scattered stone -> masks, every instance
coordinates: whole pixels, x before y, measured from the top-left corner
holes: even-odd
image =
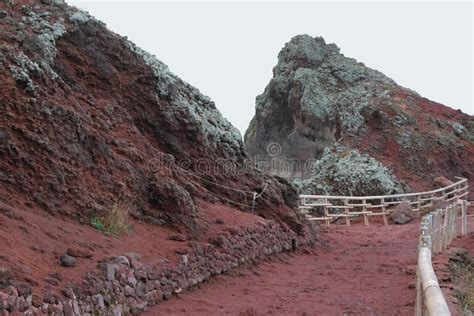
[[[56,271],[51,273],[48,275],[52,278],[54,278],[60,281],[64,280],[63,279],[63,277],[61,273]]]
[[[396,206],[390,214],[390,220],[396,224],[405,224],[409,222],[413,219],[413,212],[409,202],[402,202],[402,203]]]
[[[74,267],[76,264],[76,259],[73,257],[69,255],[61,255],[60,258],[60,262],[62,266],[67,267]]]
[[[173,234],[167,237],[169,238],[167,239],[175,241],[184,242],[187,240],[185,236],[181,234]]]
[[[209,242],[217,247],[223,247],[225,243],[225,241],[224,237],[220,236],[218,236],[216,237],[210,238]]]
[[[13,274],[11,272],[7,267],[0,267],[0,289],[2,289],[6,288],[11,285],[14,280]]]
[[[434,183],[437,188],[442,188],[450,185],[454,183],[453,182],[445,177],[443,176],[439,176],[434,179]]]
[[[36,280],[29,276],[26,276],[25,279],[26,282],[32,286],[37,286],[38,284],[38,282]]]
[[[60,284],[60,281],[58,279],[50,277],[46,277],[45,280],[45,282],[54,286],[56,286]]]
[[[8,13],[6,11],[0,10],[0,19],[2,19],[8,16]]]
[[[90,252],[86,250],[78,249],[74,249],[68,248],[66,254],[67,252],[67,255],[78,258],[92,258],[93,256],[94,255]]]
[[[27,283],[20,282],[15,284],[16,290],[17,288],[18,294],[19,296],[23,296],[25,298],[31,295],[32,294],[32,290],[31,286]]]

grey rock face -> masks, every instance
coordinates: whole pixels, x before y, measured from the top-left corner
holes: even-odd
[[[77,24],[83,24],[88,22],[88,21],[93,18],[86,12],[78,10],[78,11],[71,13],[69,17],[69,20]]]
[[[354,134],[364,128],[364,117],[360,113],[378,99],[387,98],[382,86],[396,85],[393,81],[377,71],[371,69],[353,59],[347,58],[339,53],[339,48],[333,44],[326,44],[323,38],[313,38],[307,35],[298,35],[286,44],[278,56],[278,63],[274,70],[274,75],[263,94],[257,97],[256,106],[256,113],[245,135],[245,145],[250,154],[262,158],[269,158],[265,148],[271,142],[278,142],[282,148],[281,159],[296,158],[299,162],[312,158],[321,158],[325,148],[330,146],[345,134]],[[290,178],[305,178],[310,175],[303,170],[296,170],[292,173],[280,175]]]
[[[152,69],[156,79],[156,90],[159,97],[164,99],[169,100],[171,106],[167,117],[169,124],[179,126],[185,123],[188,130],[195,130],[195,135],[200,137],[198,141],[202,146],[211,148],[219,152],[226,158],[231,158],[236,157],[243,158],[244,154],[242,138],[239,131],[226,119],[223,117],[209,97],[205,96],[196,88],[187,83],[172,73],[167,66],[152,55],[128,41],[127,43],[130,49],[143,60]],[[183,117],[190,118],[183,122]]]
[[[394,194],[403,192],[406,188],[404,184],[397,181],[390,171],[376,160],[365,154],[360,154],[357,150],[338,145],[325,149],[323,156],[317,161],[313,167],[314,174],[311,178],[304,180],[296,179],[293,183],[301,193],[308,194],[339,194],[357,196],[367,195]]]
[[[22,52],[19,53],[16,59],[17,66],[12,66],[11,71],[16,80],[21,82],[27,87],[34,91],[35,87],[31,78],[40,76],[44,74],[49,74],[54,80],[59,77],[53,69],[55,59],[57,54],[56,41],[66,34],[66,28],[62,18],[54,22],[50,20],[50,14],[46,12],[44,13],[38,13],[32,10],[24,9],[27,10],[25,15],[21,20],[22,24],[32,28],[38,35],[32,38],[25,35],[25,40],[23,44],[25,50],[33,52],[34,60],[31,59]]]

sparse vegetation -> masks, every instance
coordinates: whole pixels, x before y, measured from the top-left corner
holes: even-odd
[[[465,315],[473,315],[467,313],[473,311],[474,311],[474,273],[471,267],[471,270],[462,276],[458,281],[459,286],[461,290],[458,297],[464,309]]]
[[[122,201],[119,198],[112,207],[108,209],[106,213],[102,216],[96,216],[91,219],[90,223],[93,227],[107,235],[114,235],[116,236],[125,234],[130,231],[130,226],[128,222],[129,218],[130,208],[130,204]]]
[[[459,251],[454,258],[451,258],[450,264],[450,268],[453,275],[453,282],[459,289],[457,296],[461,305],[462,309],[463,315],[472,315],[472,311],[474,311],[474,260],[468,252],[464,250],[465,251]]]

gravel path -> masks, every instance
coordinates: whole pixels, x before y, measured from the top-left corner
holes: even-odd
[[[145,315],[412,315],[414,311],[415,293],[415,270],[417,250],[418,220],[411,224],[399,226],[392,225],[387,227],[376,224],[368,227],[360,226],[347,227],[334,225],[329,229],[323,227],[321,236],[322,244],[309,253],[287,255],[270,262],[263,263],[252,270],[240,269],[231,275],[220,276],[201,286],[201,289],[183,294],[179,297],[164,302],[148,311]]]

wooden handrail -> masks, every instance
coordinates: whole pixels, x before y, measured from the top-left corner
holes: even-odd
[[[448,305],[439,285],[438,280],[432,265],[432,256],[446,249],[452,241],[458,235],[457,226],[458,214],[461,221],[461,235],[465,235],[468,233],[467,224],[467,208],[469,204],[466,200],[458,200],[441,209],[436,210],[424,216],[421,221],[420,226],[420,234],[418,252],[418,260],[416,290],[416,305],[415,316],[421,316],[425,315],[432,316],[447,316],[451,315]]]
[[[422,195],[435,194],[454,187],[458,185],[466,183],[467,179],[464,178],[448,186],[430,191],[412,193],[394,194],[390,195],[368,196],[339,196],[317,195],[299,195],[300,198],[305,198],[320,199],[324,198],[335,199],[340,199],[361,200],[365,199],[369,200],[371,199],[394,198],[410,197]]]
[[[341,196],[319,195],[300,195],[300,208],[309,220],[315,221],[320,220],[324,221],[329,225],[328,217],[337,217],[338,213],[333,213],[333,209],[343,209],[342,217],[346,217],[346,225],[350,225],[350,217],[363,215],[365,224],[369,226],[369,217],[374,216],[383,216],[385,225],[389,225],[387,217],[392,210],[387,207],[407,202],[414,207],[413,212],[420,212],[423,208],[431,206],[435,200],[442,200],[448,203],[454,202],[463,198],[469,193],[467,179],[456,177],[457,181],[445,187],[429,191],[388,195],[370,196]],[[323,207],[324,216],[316,216],[312,215],[307,211],[314,207]],[[356,210],[361,208],[362,212]]]

